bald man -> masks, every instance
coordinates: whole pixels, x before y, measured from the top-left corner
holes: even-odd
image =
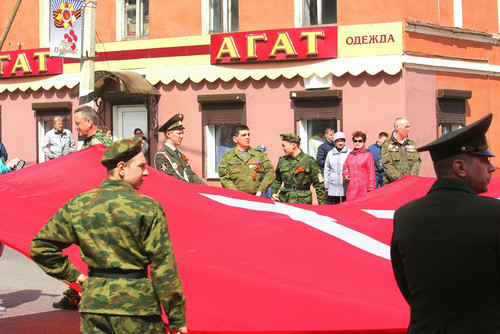
[[[410,130],[410,125],[409,121],[403,118],[397,118],[394,123],[394,131],[391,136],[382,146],[381,153],[381,157],[385,173],[384,178],[384,183],[387,184],[396,180],[406,175],[418,175],[420,168],[420,164],[421,160],[420,155],[417,151],[416,143],[411,140],[408,137]]]

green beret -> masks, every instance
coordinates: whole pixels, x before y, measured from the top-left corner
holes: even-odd
[[[283,141],[287,141],[287,142],[300,144],[301,138],[297,134],[289,133],[282,133],[284,134],[280,134],[280,136]]]
[[[111,144],[105,151],[101,160],[102,165],[103,165],[109,170],[116,168],[117,164],[122,161],[123,163],[128,161],[141,152],[143,144],[143,139],[138,137],[133,137],[116,141]]]
[[[492,121],[493,114],[488,114],[488,115],[477,121],[465,127],[448,133],[428,144],[418,148],[417,151],[429,151],[433,161],[438,161],[457,155],[465,153],[494,157],[494,155],[488,148],[487,140],[485,135]]]
[[[183,116],[184,115],[179,113],[173,116],[165,123],[160,127],[158,131],[161,132],[165,132],[165,133],[172,130],[185,129],[182,124]]]

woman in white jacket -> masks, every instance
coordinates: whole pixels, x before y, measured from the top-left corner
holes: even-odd
[[[344,133],[340,132],[336,132],[333,139],[335,146],[327,155],[325,162],[324,175],[324,180],[325,188],[327,191],[327,204],[338,204],[346,200],[346,193],[347,183],[344,183],[342,175],[344,162],[345,162],[351,149],[345,146],[346,137]]]

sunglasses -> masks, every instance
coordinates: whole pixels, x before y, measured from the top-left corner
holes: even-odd
[[[353,139],[353,142],[356,143],[362,143],[365,142],[361,139]]]

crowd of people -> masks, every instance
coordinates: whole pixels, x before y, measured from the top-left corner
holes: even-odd
[[[354,200],[373,190],[407,175],[418,175],[420,167],[420,156],[416,149],[415,143],[408,138],[410,127],[408,120],[399,117],[394,123],[394,131],[391,136],[384,132],[379,133],[377,141],[367,148],[366,144],[367,136],[363,131],[357,131],[352,134],[352,149],[348,147],[346,135],[331,128],[326,128],[323,132],[312,137],[309,142],[309,154],[304,153],[300,147],[301,138],[295,134],[281,134],[283,155],[274,169],[266,155],[267,151],[258,152],[250,146],[250,129],[242,124],[234,126],[231,135],[236,146],[223,154],[218,169],[222,187],[233,189],[260,196],[270,189],[272,199],[283,202],[313,204],[311,185],[315,190],[318,204],[338,204],[348,200]],[[163,166],[164,171],[168,170]]]
[[[410,332],[443,332],[445,328],[455,332],[494,333],[500,329],[499,294],[498,243],[500,208],[499,200],[476,196],[488,190],[488,183],[495,168],[488,159],[494,155],[489,151],[485,134],[491,123],[491,114],[473,124],[443,136],[417,150],[415,143],[408,138],[410,127],[408,120],[401,118],[395,120],[392,135],[382,131],[373,145],[366,147],[367,134],[356,130],[351,136],[352,148],[348,148],[346,135],[329,128],[310,142],[311,156],[300,149],[301,138],[295,133],[281,133],[283,154],[275,168],[267,157],[265,146],[254,148],[250,145],[250,129],[244,125],[235,125],[230,133],[235,146],[222,154],[218,168],[222,187],[236,190],[282,202],[312,204],[311,185],[315,190],[318,204],[335,204],[354,199],[407,175],[418,175],[420,167],[420,151],[429,151],[438,178],[426,196],[403,206],[395,212],[391,251],[393,271],[398,285],[411,310]],[[146,167],[147,140],[139,128],[134,129],[134,137],[113,141],[108,129],[97,128],[97,115],[91,107],[82,106],[75,110],[74,120],[79,136],[84,137],[83,148],[100,143],[107,147],[101,160],[109,175],[99,187],[77,196],[66,203],[47,223],[31,242],[31,256],[48,275],[85,287],[80,308],[82,332],[92,332],[96,327],[105,332],[164,332],[164,325],[160,316],[162,306],[168,317],[171,333],[187,333],[185,300],[162,205],[154,200],[137,192],[149,173]],[[176,114],[159,129],[165,133],[166,141],[154,158],[154,167],[184,182],[205,184],[192,170],[188,157],[178,150],[184,137],[183,114]],[[63,128],[61,117],[55,117],[53,123],[54,129],[46,133],[43,150],[49,160],[74,152],[75,145],[70,131]],[[62,253],[62,249],[72,244],[80,244],[82,257],[89,266],[88,274],[79,272]],[[77,291],[69,288],[55,308],[77,309],[81,299]],[[7,162],[8,154],[0,142],[1,172],[9,172],[19,164],[19,157]],[[126,297],[108,292],[118,289],[130,292]],[[94,198],[107,198],[95,206]],[[0,315],[6,309],[0,306]]]

